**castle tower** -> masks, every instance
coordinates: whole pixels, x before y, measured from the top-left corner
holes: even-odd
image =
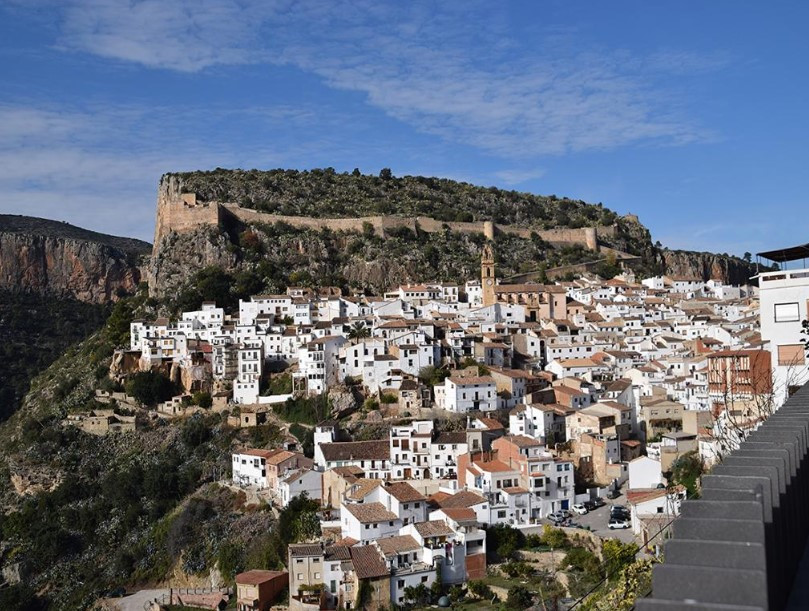
[[[483,302],[484,307],[492,305],[496,302],[495,291],[495,287],[496,283],[494,255],[491,243],[487,242],[483,248],[481,262],[481,282]]]

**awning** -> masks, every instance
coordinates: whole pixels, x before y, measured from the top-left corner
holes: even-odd
[[[808,258],[809,258],[809,243],[797,246],[791,247],[764,252],[757,253],[757,256],[765,258],[771,261],[780,262],[785,262]]]

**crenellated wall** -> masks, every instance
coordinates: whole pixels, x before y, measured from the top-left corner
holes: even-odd
[[[369,223],[380,236],[390,230],[406,228],[412,231],[441,232],[447,229],[461,233],[482,233],[490,240],[497,233],[515,235],[529,240],[534,233],[543,240],[555,246],[582,245],[593,251],[599,251],[598,238],[613,236],[617,230],[615,226],[572,228],[560,228],[541,230],[512,225],[495,224],[490,221],[474,222],[446,222],[427,217],[374,216],[347,218],[320,218],[271,214],[241,207],[235,203],[198,202],[194,193],[182,193],[181,185],[177,177],[171,176],[161,181],[159,188],[154,246],[156,252],[163,237],[172,231],[179,233],[190,231],[202,225],[219,225],[225,215],[230,215],[245,224],[284,222],[294,227],[319,230],[325,228],[335,231],[352,231],[361,232]]]

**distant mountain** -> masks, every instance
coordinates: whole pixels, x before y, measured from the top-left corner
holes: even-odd
[[[32,217],[13,215],[0,215],[0,290],[69,297],[85,302],[98,304],[116,300],[120,296],[135,291],[140,281],[140,258],[151,250],[150,244],[138,240],[101,234],[61,222]]]
[[[150,244],[135,239],[116,237],[90,231],[62,222],[17,215],[0,215],[0,355],[4,363],[4,371],[0,378],[0,421],[16,411],[34,376],[60,356],[69,346],[83,339],[103,325],[109,313],[107,304],[135,291],[140,281],[140,258],[149,252]]]

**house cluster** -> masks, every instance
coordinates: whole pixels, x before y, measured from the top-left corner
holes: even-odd
[[[348,381],[399,410],[386,438],[369,441],[345,439],[337,422],[321,422],[314,431],[314,457],[307,458],[291,444],[281,450],[246,449],[232,455],[233,483],[264,489],[281,508],[300,493],[319,500],[325,514],[323,542],[290,546],[288,564],[291,608],[356,608],[361,588],[381,604],[402,603],[410,586],[463,582],[485,573],[485,525],[530,525],[608,488],[625,485],[635,532],[643,536],[678,512],[685,490],[667,485],[666,477],[679,457],[692,453],[711,464],[742,431],[755,426],[779,398],[778,372],[789,365],[805,372],[799,333],[792,337],[780,323],[794,324],[809,312],[809,279],[761,275],[762,288],[730,286],[714,280],[661,276],[639,280],[628,270],[607,282],[595,276],[551,284],[508,284],[497,280],[491,247],[484,247],[480,279],[458,285],[430,284],[401,286],[380,297],[340,295],[338,290],[289,289],[285,295],[262,295],[240,302],[238,313],[227,314],[211,302],[175,321],[133,322],[129,359],[141,368],[178,367],[186,384],[229,394],[228,401],[245,407],[284,401],[289,395],[261,395],[263,378],[272,361],[282,362],[292,372],[293,394],[318,395]]]

